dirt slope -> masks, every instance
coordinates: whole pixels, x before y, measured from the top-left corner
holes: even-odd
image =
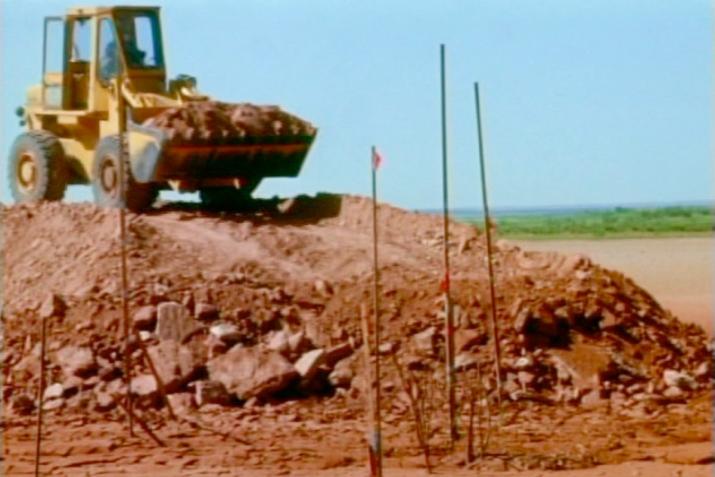
[[[629,275],[652,294],[664,308],[669,309],[683,321],[699,324],[712,336],[715,313],[715,237],[701,237],[644,238],[626,239],[584,240],[543,240],[518,242],[524,248],[542,251],[559,251],[563,253],[583,253],[604,266],[617,269]]]
[[[257,443],[267,438],[281,459],[273,460],[269,451],[254,463],[270,465],[296,458],[310,469],[320,465],[320,458],[300,451],[333,436],[344,444],[348,465],[361,455],[363,401],[360,314],[370,311],[372,283],[371,202],[366,198],[325,196],[314,199],[300,199],[253,214],[204,213],[187,206],[166,206],[144,215],[129,215],[130,304],[132,311],[172,300],[198,316],[199,304],[214,307],[216,320],[240,330],[239,344],[253,349],[269,346],[279,332],[307,338],[290,359],[296,366],[300,353],[347,346],[352,377],[346,385],[326,384],[332,366],[320,375],[320,386],[302,384],[268,401],[267,408],[246,403],[207,411],[206,418],[221,428],[229,418],[253,429]],[[712,375],[710,343],[701,327],[680,322],[630,279],[620,273],[599,267],[584,256],[527,251],[501,240],[496,244],[497,299],[504,380],[503,397],[512,421],[499,439],[505,453],[519,460],[514,468],[575,468],[642,456],[609,431],[614,422],[628,418],[650,446],[698,440],[710,430],[701,416],[711,411],[703,398]],[[52,411],[66,421],[100,408],[102,394],[114,384],[121,387],[121,336],[116,213],[85,204],[44,204],[3,208],[5,274],[3,400],[14,411],[18,396],[35,394],[38,381],[35,367],[38,317],[50,293],[67,306],[62,318],[49,322],[51,361],[49,382],[62,382],[66,363],[56,356],[70,345],[84,347],[109,371],[84,379],[77,394],[62,399]],[[382,321],[386,360],[392,355],[424,382],[442,383],[443,374],[441,218],[379,205]],[[478,387],[487,395],[480,407],[496,401],[493,373],[484,238],[479,229],[453,222],[450,252],[452,271],[450,279],[456,311],[460,392],[466,393],[475,382],[475,372],[485,374]],[[393,366],[383,367],[387,418],[395,444],[393,458],[415,455],[409,439],[409,407]],[[434,400],[435,457],[450,462],[444,444],[443,396],[436,386]],[[205,361],[226,351],[212,346],[206,325],[185,341]],[[93,413],[98,440],[108,431],[101,422],[118,420],[122,414],[116,409],[107,414]],[[582,429],[581,418],[592,423],[591,450],[572,440]],[[146,409],[151,422],[163,430],[167,424],[158,412]],[[9,422],[21,441],[27,417]],[[291,444],[289,428],[303,429],[308,433]],[[188,391],[204,376],[177,391],[191,401]],[[162,343],[156,333],[147,332],[147,344]],[[653,419],[662,421],[659,433],[651,433]],[[311,442],[311,427],[325,434]],[[134,372],[148,372],[140,358]],[[535,437],[549,445],[533,447]],[[289,439],[276,444],[278,433]],[[606,453],[614,445],[623,452]],[[701,422],[696,427],[676,423]]]

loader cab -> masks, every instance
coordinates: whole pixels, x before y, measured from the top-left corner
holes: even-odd
[[[98,18],[98,46],[97,51],[98,79],[103,83],[110,82],[120,71],[124,70],[138,91],[163,93],[165,86],[165,69],[158,10],[128,9],[116,9],[113,14]]]
[[[98,113],[106,112],[109,106],[109,97],[112,82],[122,71],[137,91],[164,94],[166,87],[166,77],[158,7],[115,7],[111,8],[72,8],[65,17],[46,17],[44,25],[42,79],[39,98],[29,98],[41,104],[43,109]]]

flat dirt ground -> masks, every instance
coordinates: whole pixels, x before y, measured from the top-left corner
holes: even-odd
[[[543,251],[555,251],[563,253],[583,253],[601,265],[624,273],[648,291],[663,307],[668,309],[682,320],[699,324],[712,336],[713,332],[715,285],[715,237],[694,237],[690,238],[650,238],[630,239],[517,241],[523,249]]]

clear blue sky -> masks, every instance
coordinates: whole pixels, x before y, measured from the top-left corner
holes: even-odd
[[[547,0],[381,1],[173,0],[153,2],[162,6],[166,57],[170,76],[186,72],[198,77],[200,90],[222,100],[278,104],[319,126],[318,138],[299,178],[266,180],[257,193],[266,196],[329,191],[369,194],[369,147],[377,143],[387,161],[380,173],[380,199],[408,208],[438,207],[441,202],[438,44],[447,44],[449,134],[451,201],[454,207],[478,206],[480,199],[472,82],[481,82],[490,198],[494,207],[633,203],[713,200],[713,6],[708,0],[612,0],[597,1]],[[0,136],[2,201],[7,201],[6,158],[12,140],[21,131],[12,112],[24,99],[26,86],[39,82],[43,16],[59,14],[77,1],[1,0]],[[71,190],[72,199],[90,199],[88,186]]]

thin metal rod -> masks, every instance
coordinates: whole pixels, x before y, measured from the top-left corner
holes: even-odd
[[[41,448],[43,421],[43,416],[44,394],[45,384],[46,362],[45,358],[46,350],[46,319],[41,317],[40,359],[40,379],[38,393],[38,403],[37,422],[36,437],[35,460],[35,476],[37,477],[41,474],[39,473],[41,456]]]
[[[374,446],[375,424],[375,410],[373,394],[373,384],[374,382],[370,363],[371,357],[371,350],[370,339],[369,322],[367,306],[362,302],[360,312],[363,341],[363,346],[364,368],[366,376],[365,383],[366,383],[364,392],[367,402],[368,409],[366,422],[366,438],[368,442],[370,476],[376,477],[377,473],[377,458]]]
[[[167,408],[168,413],[172,420],[176,420],[177,418],[167,394],[165,384],[158,372],[145,344],[141,339],[141,337],[138,331],[134,329],[134,337],[149,368],[156,382],[159,393],[162,400]]]
[[[137,421],[139,425],[152,440],[158,445],[164,448],[166,445],[151,429],[144,420],[137,416],[130,418]],[[127,406],[121,399],[116,399],[115,402],[128,414],[134,414],[134,411]]]
[[[447,116],[446,105],[445,45],[441,44],[440,49],[441,95],[442,143],[442,175],[443,197],[443,229],[444,275],[442,286],[444,295],[445,317],[446,359],[446,371],[449,415],[450,440],[453,448],[458,438],[458,434],[455,409],[456,403],[454,359],[454,328],[450,288],[449,234],[448,178]]]
[[[126,138],[126,117],[124,100],[122,90],[123,81],[121,75],[116,84],[118,124],[119,188],[120,205],[118,211],[119,219],[121,270],[121,287],[124,342],[124,372],[126,383],[126,402],[129,430],[130,436],[134,437],[134,417],[131,385],[132,377],[132,368],[130,347],[131,331],[131,324],[129,318],[128,289],[128,280],[126,242],[126,189],[125,184]]]
[[[375,400],[375,429],[374,442],[377,459],[377,476],[382,477],[382,465],[381,414],[380,354],[380,297],[378,253],[378,233],[377,210],[377,168],[379,165],[379,157],[375,147],[373,146],[371,152],[371,162],[372,194],[373,202],[372,206],[373,238],[373,298],[375,333],[375,379],[376,383]]]
[[[490,289],[491,311],[491,325],[494,345],[495,369],[499,409],[501,409],[502,378],[501,367],[499,330],[497,320],[497,309],[493,260],[492,243],[491,238],[490,215],[489,211],[483,142],[479,85],[475,82],[475,101],[478,141],[480,164],[482,195],[484,214],[485,230],[487,246],[487,257]]]

